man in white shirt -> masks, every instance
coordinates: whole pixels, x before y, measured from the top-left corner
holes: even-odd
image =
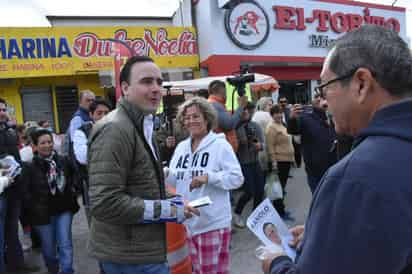
[[[75,157],[78,163],[82,165],[87,165],[87,148],[88,134],[93,124],[101,119],[108,114],[111,109],[110,105],[107,101],[100,99],[96,99],[90,106],[89,110],[90,110],[89,114],[92,121],[83,125],[74,132],[73,143],[73,149]]]
[[[77,111],[73,114],[73,117],[70,122],[69,129],[70,139],[73,140],[74,138],[74,134],[76,129],[80,128],[84,123],[91,121],[91,119],[89,115],[90,109],[91,104],[93,103],[95,99],[95,95],[92,91],[88,90],[85,90],[80,92],[79,101],[79,107]]]

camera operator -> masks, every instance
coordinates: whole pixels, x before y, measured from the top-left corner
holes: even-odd
[[[252,197],[254,199],[253,208],[255,208],[260,204],[263,199],[265,179],[264,180],[264,175],[258,160],[258,155],[260,151],[264,150],[265,145],[264,142],[264,136],[263,131],[259,124],[258,124],[250,120],[255,110],[255,105],[249,101],[242,115],[242,123],[236,130],[239,146],[237,154],[245,180],[243,186],[244,193],[240,198],[235,209],[234,220],[234,225],[241,228],[245,227],[245,223],[241,216],[243,210],[245,206]]]
[[[333,123],[327,113],[327,102],[321,99],[320,95],[315,95],[312,101],[312,106],[304,106],[297,104],[293,106],[290,112],[290,117],[287,129],[288,133],[294,135],[301,135],[301,143],[308,180],[308,184],[313,194],[320,180],[329,167],[336,162],[336,153],[332,150],[336,135]]]
[[[215,130],[216,133],[223,132],[225,135],[227,140],[231,145],[234,151],[236,152],[238,148],[238,142],[235,129],[239,126],[241,120],[241,116],[247,104],[248,100],[246,96],[242,96],[238,98],[238,102],[239,106],[232,116],[227,110],[226,107],[226,86],[224,82],[219,80],[214,80],[208,85],[209,96],[208,100],[216,110],[218,115],[218,126]]]

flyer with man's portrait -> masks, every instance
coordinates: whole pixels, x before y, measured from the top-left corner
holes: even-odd
[[[252,213],[247,220],[247,225],[250,230],[263,242],[263,244],[273,251],[274,253],[279,252],[280,249],[285,251],[286,254],[294,261],[296,254],[295,250],[290,247],[288,243],[293,237],[290,232],[288,228],[272,205],[269,199],[265,199]]]

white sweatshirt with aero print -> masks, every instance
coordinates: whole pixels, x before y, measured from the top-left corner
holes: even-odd
[[[177,146],[169,166],[169,174],[165,181],[176,188],[177,193],[183,196],[185,200],[192,201],[205,196],[209,196],[212,201],[211,205],[200,208],[200,216],[195,216],[185,221],[186,226],[192,236],[211,231],[224,228],[230,228],[232,218],[229,191],[238,188],[242,185],[244,180],[240,166],[235,154],[231,146],[226,140],[224,134],[218,134],[211,132],[203,138],[196,151],[192,152],[191,147],[191,138],[184,140]],[[206,174],[208,175],[208,183],[197,189],[189,190],[192,178]]]

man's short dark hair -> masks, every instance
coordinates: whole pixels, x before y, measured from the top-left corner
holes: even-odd
[[[365,25],[348,33],[338,39],[333,47],[333,51],[330,58],[329,69],[339,76],[343,76],[359,68],[365,68],[369,70],[380,86],[393,96],[400,97],[408,97],[412,95],[412,56],[407,44],[396,32],[377,25]],[[342,81],[342,84],[348,84],[350,80]]]
[[[220,80],[215,80],[211,82],[210,82],[208,86],[209,95],[210,94],[215,94],[221,89],[226,89],[226,83]]]
[[[112,108],[111,104],[105,100],[103,99],[99,99],[99,98],[97,99],[90,105],[89,112],[93,114],[96,110],[99,105],[103,105],[107,107],[109,110],[109,112]]]
[[[6,105],[7,107],[7,103],[5,99],[1,98],[0,99],[0,103],[2,103]]]
[[[275,225],[272,223],[267,222],[265,223],[264,224],[262,228],[264,234],[266,235],[265,230],[268,226],[272,226],[276,228],[274,229],[277,229]]]
[[[287,102],[288,100],[286,96],[279,96],[278,98],[278,102],[279,104],[281,99],[286,99]]]
[[[130,76],[131,70],[134,64],[138,63],[149,62],[154,63],[154,60],[151,58],[147,56],[134,56],[129,58],[123,67],[120,73],[120,84],[124,82],[130,83]]]

